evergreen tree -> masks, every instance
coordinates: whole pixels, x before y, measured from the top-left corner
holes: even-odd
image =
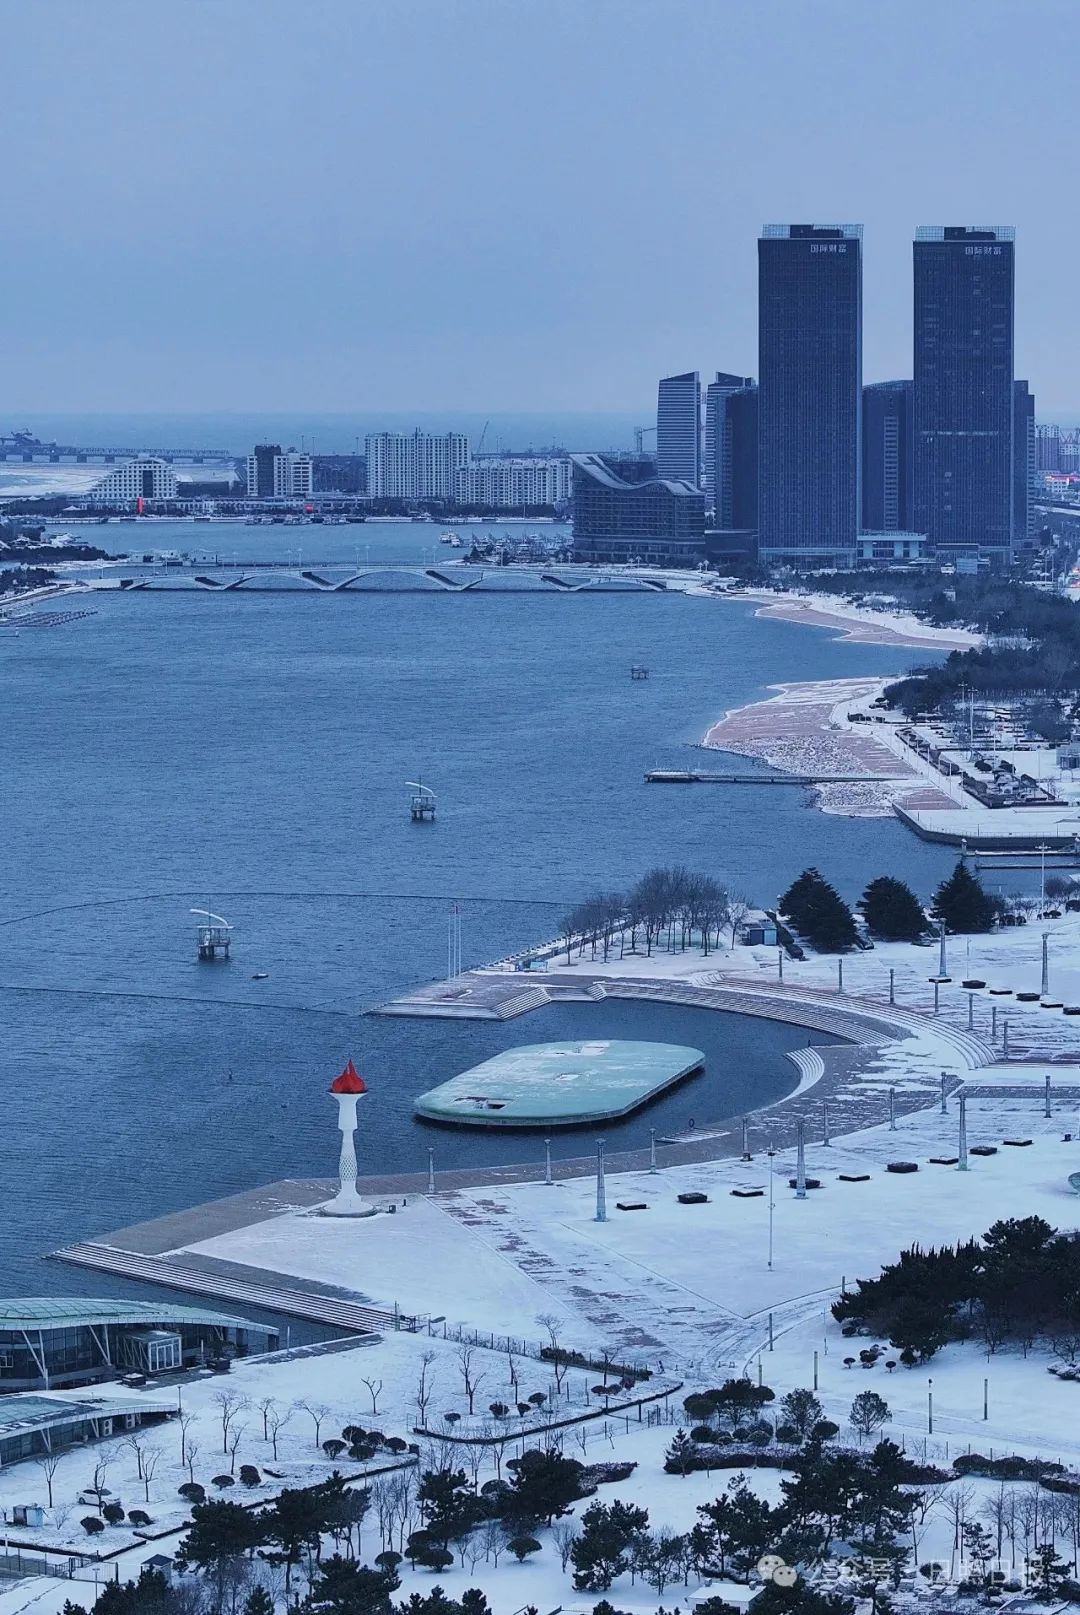
[[[909,886],[902,881],[890,876],[881,876],[870,882],[864,891],[861,902],[862,910],[867,926],[871,933],[885,940],[915,940],[927,930],[927,920],[921,904]]]
[[[998,914],[998,905],[961,859],[949,877],[939,885],[934,896],[931,912],[936,919],[943,919],[948,930],[957,933],[979,933],[991,930]]]
[[[838,952],[852,947],[856,940],[856,931],[851,910],[833,886],[813,867],[803,872],[780,900],[781,911],[789,916],[800,933],[819,951]]]
[[[804,1440],[823,1417],[823,1409],[818,1397],[809,1389],[797,1388],[786,1394],[780,1403],[780,1414],[782,1423],[792,1428],[799,1440]]]
[[[312,1589],[312,1602],[330,1615],[391,1615],[391,1594],[401,1584],[396,1572],[370,1568],[336,1555],[322,1565],[320,1575]]]
[[[274,1603],[271,1595],[263,1586],[256,1586],[249,1594],[243,1606],[243,1615],[274,1615]]]
[[[683,1429],[678,1429],[672,1442],[666,1453],[665,1470],[669,1473],[677,1473],[685,1476],[693,1466],[694,1452],[694,1443]]]
[[[506,1502],[506,1513],[513,1518],[544,1521],[550,1526],[554,1518],[567,1512],[571,1504],[583,1495],[582,1488],[583,1464],[552,1449],[547,1451],[536,1448],[527,1450],[520,1458],[510,1461],[508,1466],[514,1473],[511,1490]]]

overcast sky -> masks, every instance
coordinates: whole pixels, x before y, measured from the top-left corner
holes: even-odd
[[[21,410],[650,410],[658,375],[688,368],[756,372],[756,235],[764,220],[864,223],[865,379],[911,375],[910,238],[917,223],[967,222],[1017,225],[1017,373],[1031,377],[1042,419],[1080,410],[1076,292],[1080,224],[1074,186],[1077,129],[1073,0],[374,0],[1,0],[0,429]]]

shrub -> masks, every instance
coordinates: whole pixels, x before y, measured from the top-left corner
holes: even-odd
[[[520,1564],[528,1556],[541,1550],[541,1543],[536,1539],[528,1535],[519,1535],[510,1539],[507,1545],[509,1549],[515,1556]]]
[[[716,1438],[716,1432],[711,1425],[700,1424],[692,1427],[689,1433],[692,1441],[699,1443],[713,1443]]]
[[[509,1405],[500,1401],[495,1401],[489,1405],[489,1412],[497,1419],[503,1419],[509,1412]]]
[[[125,1518],[125,1510],[118,1501],[111,1501],[103,1504],[102,1515],[110,1525],[119,1525]]]
[[[212,1478],[212,1484],[220,1489],[225,1489],[231,1487],[235,1484],[235,1479],[231,1474],[223,1473]]]
[[[239,1477],[242,1484],[248,1487],[254,1487],[261,1484],[261,1477],[257,1468],[249,1464],[242,1464],[239,1471]]]
[[[193,1504],[205,1502],[206,1498],[205,1488],[200,1483],[187,1482],[178,1487],[178,1494]]]
[[[153,1523],[152,1518],[143,1510],[135,1508],[129,1511],[128,1515],[128,1519],[131,1524],[139,1528],[146,1527]]]
[[[103,1532],[105,1528],[103,1520],[96,1516],[86,1516],[80,1522],[85,1532],[89,1535],[94,1535]]]
[[[321,1446],[323,1451],[329,1459],[333,1460],[340,1456],[340,1454],[346,1450],[346,1443],[342,1440],[334,1438],[330,1438],[322,1442]]]

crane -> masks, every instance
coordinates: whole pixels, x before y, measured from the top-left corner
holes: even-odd
[[[640,456],[643,449],[643,439],[645,435],[650,433],[655,434],[657,429],[655,425],[637,427],[634,429],[635,451]]]
[[[482,452],[484,443],[490,424],[490,420],[486,420],[483,428],[475,451],[474,458],[479,458]]]

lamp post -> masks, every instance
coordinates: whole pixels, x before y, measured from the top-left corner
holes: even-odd
[[[805,1123],[803,1118],[799,1117],[797,1121],[797,1152],[796,1175],[796,1198],[802,1200],[806,1198],[805,1144]]]
[[[656,1146],[656,1131],[654,1127],[650,1129],[650,1165],[649,1169],[650,1173],[656,1173],[658,1169],[657,1165]]]
[[[889,1001],[890,1005],[895,1005],[895,971],[893,967],[889,967]]]
[[[968,1171],[968,1155],[966,1117],[966,1096],[962,1093],[959,1099],[958,1146],[958,1171]]]
[[[604,1156],[605,1144],[602,1138],[597,1140],[597,1169],[596,1192],[596,1206],[595,1221],[602,1223],[607,1221],[605,1180],[604,1167]]]
[[[1050,931],[1044,928],[1041,938],[1041,978],[1040,997],[1046,999],[1049,995],[1048,962],[1048,942]]]
[[[888,1090],[888,1125],[890,1131],[896,1130],[895,1105],[895,1088],[891,1087]]]
[[[549,1136],[544,1139],[545,1155],[545,1175],[544,1182],[545,1186],[549,1186],[553,1184],[551,1164],[551,1140]]]
[[[943,980],[948,979],[946,952],[945,922],[942,917],[939,921],[939,958],[938,975]]]
[[[434,1147],[428,1146],[428,1194],[435,1194],[435,1189]]]
[[[829,1114],[827,1099],[822,1101],[822,1142],[823,1146],[831,1146]]]
[[[774,1238],[775,1175],[774,1169],[775,1150],[771,1141],[767,1150],[769,1165],[768,1250],[767,1268],[773,1270]]]
[[[947,1072],[942,1070],[940,1074],[940,1111],[942,1115],[947,1114]]]
[[[752,1159],[749,1143],[748,1120],[744,1117],[741,1124],[742,1142],[742,1161],[748,1161]]]
[[[928,1434],[933,1435],[933,1393],[932,1389],[933,1383],[932,1376],[928,1380]]]

